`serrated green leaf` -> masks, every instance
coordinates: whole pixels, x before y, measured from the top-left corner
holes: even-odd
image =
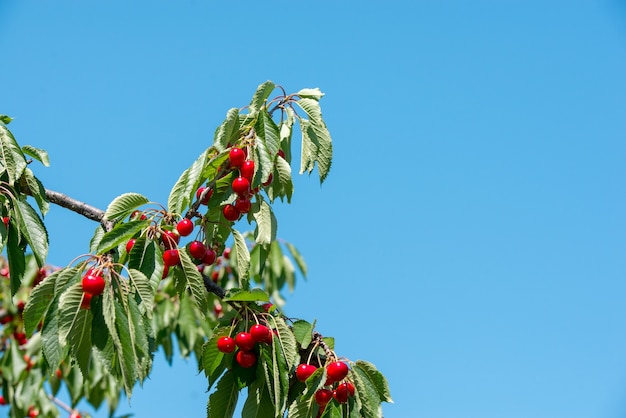
[[[120,303],[114,302],[115,310],[115,325],[119,339],[119,347],[116,347],[116,352],[119,362],[122,374],[122,378],[126,395],[130,398],[133,387],[139,375],[138,369],[140,365],[135,351],[134,336],[131,330],[131,325],[130,320]]]
[[[274,82],[267,81],[259,85],[253,96],[252,100],[249,106],[250,113],[254,114],[260,110],[269,96],[275,88]]]
[[[48,153],[45,150],[28,145],[24,145],[22,148],[23,153],[35,159],[40,162],[46,167],[50,165]]]
[[[280,148],[280,130],[267,111],[262,111],[259,116],[255,125],[255,129],[257,137],[264,145],[268,153],[271,157],[272,163],[275,160]]]
[[[232,249],[231,257],[235,262],[235,268],[241,284],[242,280],[247,277],[250,266],[250,253],[248,248],[244,236],[238,231],[232,228],[232,232],[234,240],[234,245]]]
[[[26,264],[25,255],[24,253],[25,249],[21,247],[19,241],[18,242],[19,231],[14,228],[11,222],[9,226],[7,245],[6,247],[7,253],[7,257],[9,265],[9,271],[11,290],[11,295],[14,296],[19,289],[24,275]]]
[[[309,119],[299,118],[303,142],[302,145],[302,152],[300,174],[312,171],[317,162],[320,179],[320,183],[323,183],[330,169],[332,161],[332,140],[329,132],[322,118],[321,111],[319,104],[316,100],[308,98],[303,98],[295,102],[308,114]]]
[[[124,244],[143,229],[147,228],[150,223],[150,220],[137,220],[116,224],[111,231],[105,233],[100,240],[96,252],[98,254],[102,254],[113,249],[122,244]]]
[[[355,394],[357,401],[361,408],[361,415],[365,418],[381,418],[382,414],[381,401],[378,395],[378,392],[366,373],[360,368],[355,366],[349,373],[349,376],[354,383],[356,389]]]
[[[293,192],[293,184],[291,172],[291,167],[283,157],[277,157],[275,163],[275,178],[267,189],[270,200],[273,201],[279,196],[282,200],[285,196],[290,204]]]
[[[262,418],[279,417],[283,416],[275,412],[275,407],[271,399],[266,382],[262,379],[257,379],[248,387],[248,395],[242,410],[242,418]]]
[[[225,368],[224,359],[224,353],[218,350],[217,345],[218,338],[228,335],[229,329],[227,328],[222,328],[215,331],[209,340],[204,344],[203,349],[202,359],[205,376],[207,376],[209,381],[209,386],[207,390],[210,390],[213,384],[223,372]]]
[[[298,398],[290,405],[287,418],[311,418],[316,416],[315,414],[318,409],[313,396],[306,397],[302,396]]]
[[[291,256],[296,263],[301,274],[306,278],[307,274],[307,266],[305,261],[301,254],[293,244],[287,242],[285,244]]]
[[[6,115],[1,115],[0,113],[0,122],[5,123],[3,124],[8,124],[14,119]]]
[[[23,153],[12,134],[5,125],[0,125],[0,173],[6,172],[9,180],[9,185],[13,186],[21,176],[23,171],[27,167],[27,163]]]
[[[324,95],[325,94],[321,92],[319,88],[304,88],[306,89],[302,89],[294,95],[299,96],[302,98],[310,98],[319,101]]]
[[[255,301],[262,302],[269,302],[269,296],[264,290],[259,288],[249,290],[233,289],[228,291],[226,296],[221,300],[226,301],[242,301],[251,302]]]
[[[182,272],[184,275],[187,289],[190,291],[190,295],[192,300],[198,308],[201,313],[205,314],[207,311],[207,303],[206,294],[207,294],[202,276],[186,251],[180,249],[179,252],[181,262]]]
[[[353,366],[353,367],[357,368],[363,372],[369,379],[373,385],[376,389],[379,396],[382,401],[386,402],[393,403],[390,393],[389,386],[387,380],[377,368],[372,363],[362,360],[357,360]]]
[[[30,168],[26,168],[23,173],[23,178],[27,184],[31,194],[35,200],[40,211],[43,216],[45,216],[49,209],[49,204],[46,198],[46,194],[45,189],[43,185],[34,175]]]
[[[134,210],[143,205],[149,203],[149,199],[138,193],[125,193],[119,196],[118,196],[110,203],[105,211],[103,219],[106,220],[116,221],[123,218],[128,215]]]
[[[315,322],[312,324],[304,320],[296,320],[292,325],[293,333],[300,347],[304,348],[308,347],[312,340],[312,334],[315,326]]]
[[[278,332],[278,337],[283,354],[287,364],[287,370],[293,370],[299,363],[299,356],[295,337],[291,330],[282,317],[272,317]]]
[[[266,245],[276,240],[277,222],[270,205],[260,197],[259,210],[254,212],[253,214],[256,223],[255,234],[255,240],[257,244]]]
[[[65,356],[64,354],[69,350],[69,347],[60,343],[58,336],[58,300],[56,297],[54,301],[50,306],[46,314],[47,319],[44,323],[41,331],[42,335],[42,350],[44,357],[52,370],[56,370]]]
[[[214,136],[214,144],[222,151],[227,148],[231,143],[231,147],[236,142],[240,135],[239,128],[239,110],[236,108],[230,108],[227,113],[226,118],[222,124],[216,129]]]
[[[150,317],[154,308],[154,298],[155,296],[153,288],[148,277],[140,271],[129,267],[129,279],[141,300],[139,307],[141,314]]]
[[[163,272],[162,257],[157,251],[157,246],[153,240],[140,237],[135,242],[128,257],[128,268],[135,269],[141,271],[149,280],[154,292],[161,281]],[[158,258],[161,262],[157,262]]]
[[[62,270],[58,270],[49,275],[35,287],[33,289],[26,304],[23,314],[24,325],[26,334],[30,335],[34,332],[38,325],[43,319],[45,314],[48,310],[54,299],[55,293],[55,286],[56,278],[61,274]]]
[[[48,249],[48,235],[42,220],[28,202],[20,200],[16,200],[14,208],[17,213],[21,235],[25,238],[33,252],[39,266],[43,266],[47,257]]]
[[[195,160],[193,164],[182,173],[172,188],[168,197],[168,210],[173,213],[182,213],[185,207],[189,207],[197,189],[198,182],[203,169],[207,163],[208,149],[201,153],[199,157]]]
[[[216,387],[216,391],[212,394],[209,397],[207,408],[207,418],[228,418],[233,416],[237,403],[239,392],[233,374],[233,372],[229,371],[222,376]]]

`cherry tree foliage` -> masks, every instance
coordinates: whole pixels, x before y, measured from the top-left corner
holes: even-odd
[[[258,86],[248,106],[228,110],[224,121],[216,128],[213,142],[174,182],[166,203],[157,203],[136,192],[121,193],[103,210],[46,188],[35,174],[33,166],[49,166],[48,152],[33,146],[19,144],[8,128],[12,118],[0,114],[0,250],[0,321],[2,328],[0,351],[1,406],[12,417],[85,417],[89,414],[76,408],[83,401],[98,409],[105,406],[113,417],[123,392],[130,398],[134,388],[150,375],[155,352],[160,349],[171,363],[176,346],[183,357],[194,357],[207,380],[207,418],[232,417],[238,403],[243,406],[242,417],[382,417],[381,402],[392,402],[387,381],[370,361],[347,359],[334,351],[334,339],[321,334],[313,322],[286,316],[284,291],[293,290],[297,277],[306,277],[308,267],[295,245],[278,238],[273,205],[278,201],[289,203],[293,195],[292,161],[299,158],[299,174],[318,172],[320,184],[328,177],[332,160],[332,138],[322,117],[320,89],[304,89],[292,94],[268,81]],[[59,205],[94,221],[95,231],[87,246],[89,253],[77,256],[59,268],[46,262],[49,243],[44,220],[51,204]],[[299,131],[301,154],[292,154],[293,131]],[[56,397],[63,387],[69,392],[69,405]]]

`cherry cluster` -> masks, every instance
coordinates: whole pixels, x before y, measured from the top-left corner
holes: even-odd
[[[326,380],[323,388],[317,390],[314,396],[317,403],[322,411],[333,397],[338,403],[346,403],[350,397],[353,397],[355,393],[355,388],[353,383],[346,379],[349,371],[349,366],[344,362],[336,359],[326,365]],[[304,382],[318,369],[314,364],[302,363],[296,369],[296,377],[299,381]]]
[[[226,336],[220,337],[217,341],[217,347],[220,352],[227,354],[233,353],[237,348],[235,359],[240,366],[244,368],[249,368],[255,365],[257,361],[257,355],[254,349],[257,343],[262,344],[271,344],[272,340],[272,331],[266,326],[262,324],[256,324],[249,328],[249,332],[243,331],[237,334],[234,339],[230,336]]]
[[[239,176],[234,179],[231,185],[233,192],[237,194],[236,200],[232,203],[227,204],[222,208],[222,212],[225,218],[230,221],[237,221],[241,215],[249,212],[251,208],[250,198],[252,197],[251,186],[255,170],[255,166],[254,161],[248,159],[245,151],[240,148],[232,148],[229,153],[229,160],[230,166],[238,168],[239,172]]]

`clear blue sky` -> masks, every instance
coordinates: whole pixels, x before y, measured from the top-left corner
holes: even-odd
[[[211,143],[214,130],[229,108],[247,104],[256,86],[269,78],[291,92],[315,86],[327,93],[321,104],[335,144],[334,167],[322,188],[315,177],[297,178],[293,205],[277,207],[280,236],[296,244],[307,258],[311,275],[288,299],[287,312],[294,317],[317,318],[320,333],[335,336],[339,355],[372,361],[388,377],[396,404],[383,407],[387,418],[621,418],[626,414],[626,1],[396,1],[294,2],[110,1],[104,2],[3,0],[0,4],[1,77],[0,112],[16,117],[10,128],[20,141],[49,150],[52,166],[36,171],[48,187],[104,208],[116,195],[133,190],[163,203],[179,174]],[[195,375],[193,364],[176,359],[171,369],[158,360],[151,380],[120,411],[133,411],[136,417],[205,416],[205,379]],[[55,208],[47,216],[51,238],[50,262],[62,265],[86,250],[95,225]]]

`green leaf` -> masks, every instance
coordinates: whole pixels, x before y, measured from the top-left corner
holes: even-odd
[[[357,360],[353,366],[353,368],[356,368],[363,372],[368,378],[376,389],[379,396],[382,401],[386,402],[393,403],[390,393],[388,383],[386,379],[382,374],[372,363],[362,360]]]
[[[287,161],[281,157],[277,157],[275,164],[275,172],[276,174],[273,181],[267,189],[271,202],[278,197],[282,198],[286,197],[289,204],[293,193],[293,184],[291,171],[291,167]]]
[[[32,207],[25,201],[17,200],[14,207],[17,212],[20,230],[21,234],[26,240],[31,248],[39,266],[43,266],[47,257],[48,249],[48,235],[42,220]]]
[[[7,173],[9,180],[9,185],[13,186],[21,176],[24,170],[27,166],[27,163],[23,153],[12,134],[4,125],[0,125],[0,173],[5,172]]]
[[[231,258],[234,259],[236,271],[240,281],[240,284],[242,279],[247,277],[250,266],[250,253],[247,246],[245,239],[239,231],[232,229],[233,236],[235,245],[233,246],[232,251]]]
[[[313,396],[302,396],[298,398],[290,405],[287,418],[311,418],[316,416],[315,413],[318,408]]]
[[[140,271],[147,277],[148,277],[153,288],[155,291],[162,278],[163,268],[162,264],[157,261],[157,246],[153,240],[142,237],[136,239],[135,243],[132,248],[128,260],[128,267],[131,269],[135,269]]]
[[[28,145],[22,146],[23,153],[35,159],[47,167],[50,165],[48,153],[45,150]]]
[[[121,244],[125,244],[130,239],[145,228],[149,226],[151,220],[137,220],[116,224],[114,228],[110,231],[105,233],[100,240],[96,251],[98,254],[102,254],[115,248]]]
[[[47,362],[52,370],[56,370],[59,366],[69,348],[67,345],[62,345],[59,340],[58,335],[58,299],[56,299],[50,306],[46,314],[47,319],[44,323],[41,331],[42,335],[42,352]]]
[[[92,318],[91,311],[80,307],[84,293],[80,282],[76,282],[61,295],[59,301],[59,327],[58,332],[60,344],[69,343],[71,353],[76,360],[83,375],[86,378],[88,374],[88,368],[91,351],[91,322]]]
[[[207,408],[207,418],[228,418],[233,416],[237,403],[239,392],[233,374],[233,372],[229,371],[222,376],[217,385],[214,393],[210,395]]]
[[[238,140],[240,135],[239,124],[239,110],[236,108],[232,108],[228,110],[225,121],[217,128],[214,137],[214,144],[219,147],[221,152],[228,147],[230,143],[232,145]]]
[[[299,118],[302,136],[302,150],[300,174],[312,171],[317,162],[320,179],[320,183],[323,183],[330,169],[332,158],[332,142],[330,134],[322,118],[321,111],[319,104],[316,100],[309,98],[303,98],[295,102],[307,113],[310,119]]]
[[[119,303],[115,302],[115,324],[119,338],[119,346],[115,347],[120,366],[126,395],[130,398],[133,387],[139,375],[138,369],[140,365],[135,351],[134,329],[131,329],[131,324],[130,319],[126,314],[123,307]]]
[[[369,379],[368,375],[359,367],[356,366],[348,373],[354,383],[356,389],[355,394],[357,398],[357,403],[360,404],[361,414],[364,418],[381,418],[382,416],[381,400],[375,387]]]
[[[63,270],[58,270],[48,276],[36,286],[33,289],[26,304],[23,314],[25,332],[28,336],[34,332],[38,325],[43,319],[45,314],[48,310],[54,299],[55,293],[55,286],[56,278],[60,275]]]
[[[248,396],[244,404],[242,411],[242,418],[261,418],[278,417],[282,416],[275,412],[275,407],[270,396],[265,380],[261,379],[256,379],[248,388]]]
[[[306,321],[302,320],[296,320],[292,325],[292,330],[297,342],[299,343],[300,347],[304,348],[308,347],[312,340],[312,334],[315,326],[315,322],[312,324]]]
[[[226,295],[222,300],[225,301],[239,301],[252,302],[256,301],[263,302],[268,302],[269,298],[268,294],[263,290],[259,288],[254,288],[256,289],[248,290],[232,289],[228,291]]]
[[[293,370],[299,363],[300,358],[299,357],[296,340],[294,335],[291,330],[282,317],[273,317],[278,333],[278,337],[283,354],[287,364],[287,370]]]
[[[28,168],[26,168],[23,174],[23,178],[26,182],[30,191],[38,206],[42,215],[45,216],[49,209],[49,204],[46,197],[45,189],[43,185],[34,175],[32,171]]]
[[[186,251],[180,249],[179,252],[181,263],[181,271],[184,276],[187,288],[190,292],[191,299],[203,314],[207,312],[207,307],[206,290],[204,286],[204,281],[202,276]]]
[[[269,244],[276,240],[277,222],[270,205],[263,199],[259,195],[260,201],[259,209],[253,213],[256,222],[255,237],[256,243],[262,245]]]
[[[203,169],[207,162],[208,148],[195,160],[193,164],[182,173],[172,188],[168,198],[168,210],[173,213],[182,213],[183,210],[190,205],[197,189],[197,184]]]
[[[305,278],[307,274],[307,266],[305,261],[301,254],[293,244],[287,242],[285,244],[292,258],[293,258],[297,265],[301,273]]]
[[[11,296],[15,295],[19,289],[24,275],[26,264],[25,255],[24,253],[25,249],[21,247],[18,238],[19,231],[14,228],[11,222],[9,226],[7,246],[6,247],[9,266],[11,290]]]
[[[204,344],[203,349],[202,359],[205,376],[207,376],[209,381],[209,386],[207,390],[210,390],[213,384],[225,369],[224,357],[224,353],[218,350],[217,345],[218,339],[224,336],[227,336],[229,332],[229,328],[221,328],[214,331],[214,332],[210,339]]]
[[[272,162],[275,160],[280,148],[280,130],[267,111],[260,112],[260,114],[255,125],[256,134],[258,139],[264,144],[265,148],[271,157]]]
[[[150,317],[154,308],[154,298],[155,296],[153,288],[148,277],[140,271],[129,267],[129,279],[135,289],[141,300],[141,304],[139,305],[139,309],[142,314]]]
[[[0,122],[4,123],[5,124],[9,124],[13,119],[10,117],[6,115],[1,115],[0,113]]]
[[[319,101],[324,95],[325,94],[321,92],[319,88],[305,88],[296,93],[295,95],[299,96],[302,98],[310,98]]]
[[[269,96],[275,88],[274,82],[267,81],[259,85],[253,96],[252,100],[249,106],[250,113],[253,114],[259,111],[263,106],[265,102]]]
[[[149,203],[148,198],[138,193],[124,193],[113,200],[108,206],[105,212],[103,219],[108,220],[116,221],[127,216],[134,210],[140,206]]]

